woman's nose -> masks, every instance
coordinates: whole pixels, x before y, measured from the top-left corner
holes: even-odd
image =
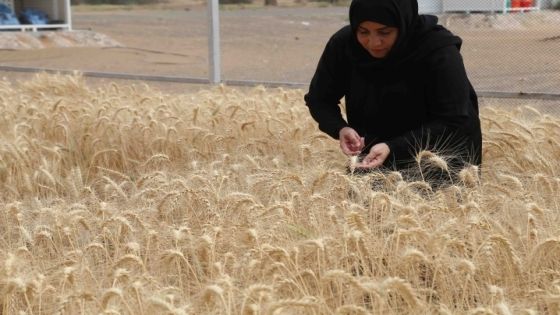
[[[369,39],[368,44],[369,48],[377,48],[381,46],[382,44],[382,43],[381,39],[377,36],[371,36]]]

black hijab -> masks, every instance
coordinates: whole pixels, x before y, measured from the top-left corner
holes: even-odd
[[[454,45],[460,48],[462,42],[460,38],[454,35],[443,27],[437,24],[438,20],[435,16],[418,14],[418,0],[352,0],[349,11],[349,15],[352,35],[349,54],[355,62],[360,72],[369,72],[377,69],[394,70],[399,67],[405,67],[411,63],[417,62],[434,50],[445,46]],[[387,56],[381,59],[373,57],[361,46],[356,37],[357,28],[363,21],[372,21],[388,26],[398,27],[399,32],[396,42]]]

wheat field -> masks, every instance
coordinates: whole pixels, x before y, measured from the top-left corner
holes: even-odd
[[[460,182],[435,191],[424,181],[407,182],[396,172],[378,172],[363,176],[347,175],[348,159],[340,153],[337,142],[320,133],[303,103],[303,90],[253,88],[243,90],[220,85],[188,94],[168,95],[143,85],[89,87],[81,76],[40,75],[18,84],[0,80],[0,314],[502,314],[560,314],[560,120],[528,106],[505,111],[488,105],[481,113],[484,141],[482,176],[474,166],[461,171]],[[438,156],[425,153],[425,157],[441,162]]]

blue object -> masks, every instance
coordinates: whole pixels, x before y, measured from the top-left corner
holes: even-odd
[[[20,15],[20,19],[23,24],[41,25],[48,24],[49,20],[47,14],[42,11],[35,9],[30,8],[22,11]]]
[[[0,12],[0,25],[20,25],[20,23],[16,16],[12,13],[8,13]]]
[[[13,13],[10,7],[9,7],[3,3],[0,3],[0,25],[19,25],[20,23],[16,16]]]
[[[5,4],[4,3],[0,3],[0,13],[13,13],[10,7],[9,7]]]

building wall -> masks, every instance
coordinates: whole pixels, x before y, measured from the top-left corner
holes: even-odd
[[[541,0],[541,8],[543,9],[547,9],[554,8],[554,6],[560,4],[560,0]]]
[[[502,11],[506,6],[506,0],[471,0],[467,1],[463,0],[445,0],[443,7],[443,11],[463,11],[472,12],[470,11],[497,12]]]
[[[443,12],[443,0],[418,0],[419,12],[421,14],[438,14]]]

